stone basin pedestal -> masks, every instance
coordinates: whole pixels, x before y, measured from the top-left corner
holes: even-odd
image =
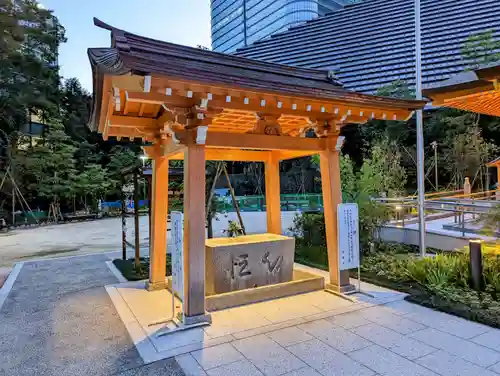
[[[293,279],[293,271],[295,238],[272,234],[256,234],[230,238],[216,238],[206,240],[206,296],[217,294],[227,293],[241,290],[288,282]]]

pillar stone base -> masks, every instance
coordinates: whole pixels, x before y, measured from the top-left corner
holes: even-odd
[[[205,314],[193,316],[185,316],[184,319],[184,324],[187,326],[191,325],[206,324],[211,324],[212,322],[211,316],[209,313],[205,313]]]
[[[356,287],[355,286],[351,284],[343,285],[339,286],[335,284],[331,284],[329,283],[325,285],[325,289],[330,290],[341,293],[345,293],[355,291],[356,289]]]
[[[351,284],[350,283],[350,275],[348,270],[342,270],[339,274],[340,279],[339,277],[340,282],[339,284],[330,282],[326,284],[325,288],[336,292],[343,293],[350,292],[355,290],[355,286]]]
[[[146,289],[149,291],[155,291],[167,289],[167,281],[157,282],[153,282],[147,281],[146,284]]]

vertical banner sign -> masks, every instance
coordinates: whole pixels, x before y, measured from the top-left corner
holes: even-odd
[[[183,270],[183,246],[184,224],[183,212],[171,212],[171,232],[173,245],[171,254],[172,260],[172,285],[173,291],[177,293],[177,294],[182,302],[184,290],[183,285],[183,279],[184,275]]]
[[[360,267],[359,231],[358,205],[350,203],[347,204],[339,204],[337,209],[338,219],[338,234],[339,256],[339,262],[340,270],[346,270]]]

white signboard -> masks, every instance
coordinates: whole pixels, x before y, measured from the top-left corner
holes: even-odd
[[[339,258],[340,270],[344,270],[358,268],[360,264],[359,230],[358,204],[339,204],[337,209],[338,219],[338,232],[339,254]]]
[[[184,275],[183,270],[183,248],[184,222],[183,213],[179,212],[171,212],[171,231],[173,247],[171,252],[172,262],[172,286],[182,302],[184,300],[183,295],[184,291],[183,284],[183,279]]]

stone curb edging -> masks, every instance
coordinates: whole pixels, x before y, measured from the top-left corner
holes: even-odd
[[[19,262],[14,265],[14,266],[3,285],[0,289],[0,310],[6,300],[8,295],[12,289],[15,282],[21,270],[24,265],[24,262]]]

